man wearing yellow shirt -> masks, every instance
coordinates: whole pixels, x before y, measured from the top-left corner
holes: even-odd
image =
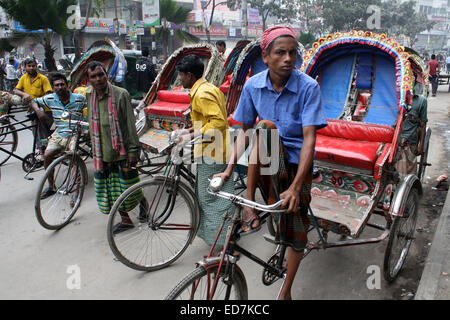
[[[25,104],[29,104],[34,99],[42,97],[52,92],[52,88],[48,79],[46,76],[37,72],[37,62],[32,58],[27,58],[24,63],[26,72],[20,79],[16,87],[13,92],[15,94],[21,96]],[[32,107],[39,119],[37,132],[38,134],[38,145],[43,155],[47,140],[51,133],[50,129],[53,123],[52,112],[50,108],[44,108],[44,110],[37,107]]]
[[[222,222],[223,215],[227,210],[234,211],[232,202],[211,195],[206,191],[210,180],[214,174],[222,172],[226,166],[227,157],[231,151],[225,102],[224,94],[216,87],[202,78],[205,66],[199,56],[189,55],[182,59],[176,66],[180,80],[184,88],[190,88],[189,95],[192,109],[191,116],[194,126],[188,130],[180,130],[179,143],[187,142],[198,136],[202,136],[202,144],[196,144],[194,148],[194,157],[196,165],[196,194],[199,200],[201,215],[199,229],[197,235],[203,239],[208,245],[212,245],[216,238],[217,232]],[[217,242],[218,250],[224,245],[227,227],[225,225]],[[231,178],[225,185],[223,190],[234,194],[234,182]]]

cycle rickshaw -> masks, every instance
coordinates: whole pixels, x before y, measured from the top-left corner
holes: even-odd
[[[328,120],[328,126],[317,131],[315,165],[316,172],[311,191],[312,197],[309,213],[311,224],[307,232],[317,233],[305,248],[304,257],[313,250],[376,243],[388,239],[384,259],[384,277],[389,282],[393,282],[401,270],[413,240],[422,188],[421,180],[427,165],[427,155],[431,130],[427,129],[419,142],[423,151],[413,173],[401,175],[397,169],[400,152],[400,132],[410,110],[411,96],[415,78],[420,94],[426,97],[428,77],[424,63],[414,51],[404,47],[384,34],[360,31],[338,32],[319,39],[304,55],[301,70],[318,81]],[[248,299],[248,291],[244,273],[237,263],[239,259],[237,251],[263,267],[263,283],[269,285],[285,276],[284,258],[285,246],[278,246],[274,255],[266,262],[250,253],[236,243],[239,238],[239,212],[244,205],[259,209],[261,222],[270,217],[270,212],[280,212],[281,201],[274,204],[263,205],[220,190],[221,181],[212,180],[209,192],[236,203],[237,210],[224,219],[232,219],[232,227],[228,229],[227,241],[220,257],[210,255],[197,263],[197,269],[184,277],[171,291],[165,299]],[[239,75],[241,79],[234,88],[232,79],[227,103],[230,114],[237,104],[248,69]],[[367,226],[380,232],[377,236],[361,238],[361,234]],[[246,53],[251,54],[251,44],[244,51],[238,64],[243,65]],[[384,217],[385,225],[371,221],[376,214]],[[328,242],[329,231],[340,236],[339,240]],[[266,240],[273,241],[272,237],[266,236]]]

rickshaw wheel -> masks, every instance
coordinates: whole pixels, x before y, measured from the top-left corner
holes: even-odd
[[[419,194],[417,188],[412,188],[408,196],[403,215],[395,218],[391,227],[389,239],[386,250],[384,260],[384,276],[387,282],[391,282],[395,280],[399,273],[404,263],[413,239],[417,219],[419,203]]]

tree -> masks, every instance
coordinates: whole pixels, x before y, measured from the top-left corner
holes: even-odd
[[[87,0],[86,3],[86,18],[83,25],[78,26],[78,24],[73,32],[72,38],[75,50],[75,55],[74,64],[81,58],[82,48],[81,40],[82,36],[82,33],[87,25],[89,17],[95,17],[100,18],[101,9],[106,5],[106,0]]]
[[[381,25],[381,31],[393,36],[398,37],[404,34],[409,40],[409,46],[413,47],[417,40],[417,35],[423,31],[432,29],[433,25],[437,22],[428,19],[425,13],[419,13],[415,11],[416,1],[410,1],[399,3],[401,2],[393,0],[388,2],[383,3],[381,7],[381,15],[383,18]]]
[[[308,32],[309,33],[302,33],[298,36],[298,40],[306,49],[310,48],[313,43],[315,42],[316,38],[313,34]]]
[[[324,26],[328,31],[333,33],[338,31],[341,32],[349,31],[354,29],[360,30],[364,30],[368,29],[367,25],[367,21],[370,16],[367,12],[369,5],[381,7],[381,0],[372,0],[369,2],[366,0],[318,0],[316,3],[322,7],[322,17]]]
[[[322,16],[322,7],[318,4],[320,0],[296,0],[297,3],[295,7],[295,12],[296,20],[300,22],[305,34],[314,36],[317,38],[322,35],[325,31],[322,21],[321,14]]]
[[[210,37],[210,28],[213,22],[214,13],[215,9],[217,6],[227,4],[227,1],[222,1],[210,0],[206,3],[202,3],[202,12],[205,18],[204,24],[205,30],[207,37],[207,42],[209,43],[211,42]],[[206,21],[205,11],[211,4],[211,12],[209,22]]]
[[[182,27],[187,23],[188,15],[191,10],[187,8],[181,6],[176,3],[172,0],[160,0],[160,8],[161,28],[157,29],[156,38],[162,40],[163,46],[163,52],[165,57],[167,57],[168,49],[168,43],[171,36],[170,23],[171,22]],[[199,38],[180,28],[175,29],[175,36],[182,41],[190,43],[195,43],[200,41]]]
[[[0,5],[9,16],[23,25],[27,30],[43,30],[42,34],[33,35],[38,38],[43,46],[45,51],[45,63],[49,71],[57,71],[54,56],[55,48],[52,47],[51,43],[54,32],[61,35],[67,34],[69,30],[67,26],[67,20],[69,17],[68,10],[69,6],[76,4],[77,0],[39,0],[38,5],[35,0],[0,0]]]

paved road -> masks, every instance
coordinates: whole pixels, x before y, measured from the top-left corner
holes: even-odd
[[[43,229],[36,220],[33,206],[35,189],[42,172],[33,173],[34,181],[24,180],[20,164],[15,158],[2,168],[2,179],[0,183],[0,250],[2,257],[0,268],[0,299],[162,299],[182,276],[194,268],[194,263],[206,253],[207,247],[203,242],[197,239],[180,260],[170,267],[153,273],[144,273],[132,270],[115,260],[106,240],[106,216],[98,213],[91,180],[88,185],[82,205],[74,220],[62,230],[54,232]],[[425,194],[417,227],[416,237],[402,273],[393,285],[388,285],[381,276],[380,282],[373,281],[378,270],[382,274],[383,256],[387,241],[377,244],[312,252],[302,263],[294,285],[293,298],[298,299],[403,299],[412,297],[417,287],[445,196],[442,192],[431,188],[437,176],[448,172],[450,135],[448,130],[450,121],[447,116],[450,94],[441,86],[438,98],[429,98],[429,111],[430,125],[433,130],[429,160],[433,165],[426,174]],[[261,269],[244,257],[239,263],[246,275],[251,299],[274,299],[279,289],[280,281],[268,288],[261,283]],[[264,241],[262,235],[265,231],[264,227],[260,233],[248,236],[240,242],[261,257],[270,257],[275,246]],[[18,154],[24,155],[29,152],[32,137],[27,133],[21,133]],[[71,289],[74,270],[80,270],[81,289]],[[88,162],[89,174],[92,181],[92,163]],[[367,230],[361,237],[374,235]],[[369,289],[367,281],[376,287]]]

